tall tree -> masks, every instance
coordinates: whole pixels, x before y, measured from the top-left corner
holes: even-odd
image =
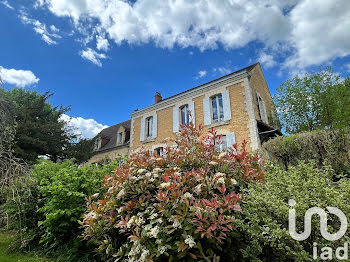
[[[302,77],[296,76],[291,79],[286,81],[277,89],[277,93],[274,97],[276,107],[285,130],[289,133],[296,133],[304,131],[310,131],[320,129],[327,129],[347,127],[350,126],[350,78],[342,80],[338,74],[334,73],[330,67],[324,70],[306,75]]]
[[[13,111],[16,122],[16,129],[14,149],[14,154],[18,157],[23,159],[29,163],[35,162],[39,155],[47,155],[51,160],[56,161],[64,156],[64,149],[68,147],[70,143],[75,137],[67,128],[64,121],[60,119],[62,115],[69,110],[69,108],[59,107],[53,107],[47,100],[53,95],[48,92],[44,94],[40,94],[35,91],[26,90],[21,88],[14,88],[10,90],[1,89],[1,93]]]
[[[89,160],[92,156],[93,155],[93,151],[96,139],[85,139],[83,138],[78,141],[74,143],[72,143],[66,148],[65,152],[66,154],[66,158],[73,159],[75,159],[76,163],[80,164],[85,162]]]

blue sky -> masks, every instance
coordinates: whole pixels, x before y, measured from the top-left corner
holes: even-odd
[[[350,71],[350,0],[324,1],[320,0],[288,1],[257,0],[253,1],[233,0],[164,1],[146,0],[129,1],[109,0],[0,0],[0,75],[6,88],[11,88],[15,85],[41,92],[49,91],[55,94],[50,100],[53,105],[71,106],[71,125],[76,126],[85,137],[92,137],[102,128],[129,119],[133,110],[145,107],[153,103],[155,90],[167,97],[201,84],[251,64],[260,61],[272,95],[281,83],[293,75],[317,70],[321,66],[331,65],[343,77],[348,76]]]

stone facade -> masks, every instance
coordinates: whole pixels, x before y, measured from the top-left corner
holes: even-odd
[[[268,125],[274,108],[274,104],[260,65],[258,63],[215,80],[163,100],[158,91],[155,96],[155,103],[149,107],[133,112],[130,120],[105,129],[98,136],[98,144],[99,148],[89,162],[94,163],[109,159],[116,158],[121,155],[142,149],[155,150],[173,145],[180,125],[180,111],[185,105],[192,113],[192,120],[197,127],[203,123],[203,135],[207,135],[209,128],[215,128],[219,134],[225,136],[227,147],[235,143],[241,143],[247,141],[248,150],[253,151],[259,150],[261,146],[261,141],[265,141],[281,132]],[[219,95],[222,102],[223,118],[218,120],[214,119],[212,99]],[[123,134],[120,144],[118,137],[119,133]]]
[[[245,139],[248,143],[248,148],[254,151],[260,148],[259,132],[257,120],[261,120],[267,124],[270,117],[273,106],[272,98],[259,63],[251,66],[182,93],[161,101],[141,110],[132,113],[131,118],[131,127],[130,152],[143,148],[154,149],[160,147],[170,146],[174,143],[176,126],[177,126],[178,108],[185,105],[192,109],[194,117],[194,122],[197,127],[201,124],[205,124],[203,134],[207,134],[208,129],[213,127],[217,130],[219,134],[226,135],[228,140],[228,146],[235,142],[241,143]],[[224,120],[217,122],[210,122],[211,113],[208,104],[209,99],[218,94],[221,95],[224,102]],[[156,130],[156,135],[148,139],[144,139],[145,121],[148,117],[153,117],[153,122],[156,121],[153,126]]]

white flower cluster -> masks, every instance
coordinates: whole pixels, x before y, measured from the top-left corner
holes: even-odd
[[[162,188],[166,188],[169,187],[171,183],[169,182],[164,183],[166,182],[160,184],[161,189]]]
[[[148,228],[146,235],[151,238],[157,238],[159,232],[159,228],[158,226],[152,227],[150,226],[152,225],[148,225],[148,226],[147,230]]]
[[[196,242],[194,240],[192,236],[187,236],[184,242],[191,248],[196,245]]]
[[[191,193],[187,192],[182,196],[187,199],[192,199],[193,197],[193,195]]]
[[[146,262],[150,252],[142,245],[137,241],[136,243],[135,241],[128,255],[129,260],[127,261],[132,262]],[[138,259],[136,258],[139,257]]]
[[[160,254],[164,254],[162,253],[166,252],[167,248],[166,246],[160,246],[162,247],[158,248],[157,252],[159,252]]]
[[[173,229],[181,229],[182,227],[180,222],[178,221],[180,220],[174,219],[172,226],[175,228]]]

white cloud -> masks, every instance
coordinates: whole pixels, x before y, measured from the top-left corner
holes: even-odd
[[[165,48],[171,48],[175,45],[182,47],[194,46],[201,50],[212,49],[222,46],[227,49],[241,48],[254,40],[264,44],[263,49],[280,54],[283,53],[285,67],[289,69],[297,68],[301,69],[311,65],[318,65],[350,54],[350,39],[347,32],[350,27],[350,0],[321,1],[317,0],[230,0],[166,1],[142,0],[133,1],[117,0],[81,0],[77,1],[65,0],[37,0],[37,6],[46,7],[53,13],[58,16],[71,18],[77,30],[86,35],[102,35],[118,44],[126,43],[131,44],[140,44],[153,42],[157,46]],[[267,57],[268,61],[265,65],[272,66],[271,58]]]
[[[226,75],[232,72],[233,70],[226,66],[223,66],[214,68],[213,69],[214,74],[218,74],[217,73],[220,75]]]
[[[195,79],[199,79],[205,77],[207,75],[207,71],[206,70],[203,70],[199,71],[196,77],[195,78]]]
[[[347,71],[348,72],[350,73],[350,63],[346,65]]]
[[[57,34],[60,31],[53,25],[51,25],[49,30],[46,25],[37,20],[29,18],[24,12],[21,12],[20,18],[23,23],[26,24],[33,26],[33,30],[40,35],[41,35],[42,40],[46,42],[47,44],[52,45],[57,44],[56,40],[61,38],[61,36]]]
[[[108,40],[101,36],[96,36],[96,43],[97,41],[96,45],[98,50],[101,50],[107,52],[109,48],[109,44]]]
[[[10,3],[6,0],[2,1],[0,3],[4,5],[6,7],[13,10],[15,9],[9,4]]]
[[[106,59],[107,57],[106,55],[102,53],[98,53],[94,50],[90,49],[92,48],[88,48],[80,52],[81,57],[89,61],[90,61],[100,67],[102,66],[101,59]]]
[[[37,83],[38,83],[39,79],[39,78],[36,77],[32,71],[26,70],[7,69],[1,66],[0,67],[0,74],[1,80],[5,83],[11,84],[15,85],[19,87],[23,87]]]
[[[263,51],[259,53],[258,61],[262,63],[262,65],[266,67],[267,68],[269,68],[274,67],[277,63],[274,59],[274,57],[272,55],[268,54]]]
[[[98,134],[101,130],[108,127],[109,126],[101,124],[96,121],[97,120],[91,119],[85,119],[81,117],[72,117],[66,114],[61,115],[61,120],[67,122],[67,125],[75,130],[75,133],[80,135],[84,138],[92,138]]]

